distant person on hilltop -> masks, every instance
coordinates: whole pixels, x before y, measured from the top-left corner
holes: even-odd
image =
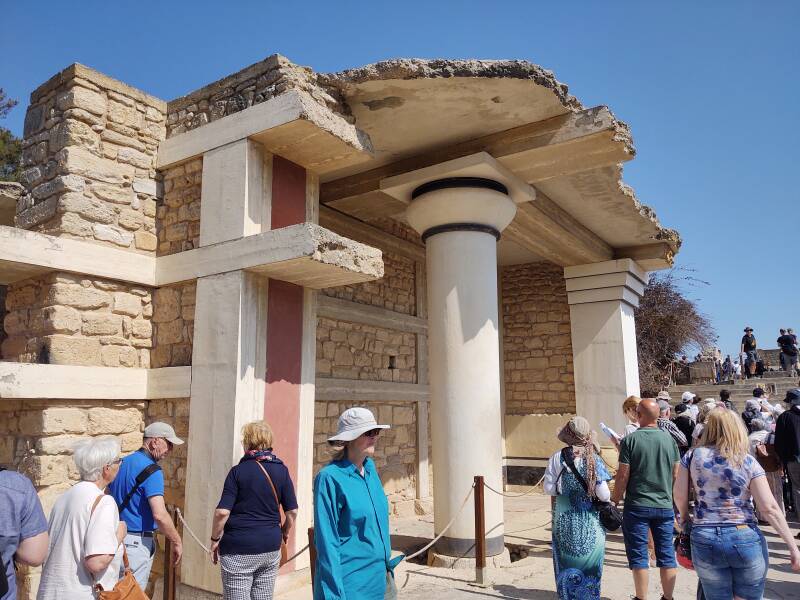
[[[791,377],[798,357],[798,351],[796,337],[792,334],[788,333],[786,329],[780,329],[780,335],[777,339],[778,348],[780,349],[780,359],[781,369],[787,372]]]
[[[757,351],[757,342],[752,328],[748,326],[744,330],[745,335],[742,338],[740,348],[740,354],[745,355],[744,368],[744,372],[748,378],[754,375],[756,370],[758,358]]]

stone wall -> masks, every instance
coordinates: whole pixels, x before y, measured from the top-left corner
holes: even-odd
[[[21,181],[27,191],[18,202],[16,220],[17,227],[143,252],[156,250],[155,205],[158,189],[154,167],[158,143],[165,138],[166,106],[164,102],[80,65],[72,65],[33,92],[25,118]]]
[[[171,254],[199,247],[201,186],[202,182],[202,158],[197,158],[180,165],[161,171],[164,190],[163,199],[159,200],[157,208],[158,256]]]
[[[319,317],[317,329],[317,376],[358,380],[389,381],[408,383],[416,383],[416,354],[414,334],[362,324]]]
[[[8,337],[3,342],[0,355],[5,360],[40,363],[124,367],[149,367],[152,342],[152,323],[153,308],[151,291],[147,288],[62,273],[54,273],[12,284],[8,289],[4,329]]]
[[[382,431],[376,447],[375,462],[394,515],[407,516],[415,513],[417,447],[416,440],[416,409],[413,403],[374,402],[360,402],[358,406],[363,406],[373,411],[379,423],[387,423],[392,425],[391,429]],[[354,404],[347,402],[315,402],[315,442],[314,475],[331,460],[332,450],[326,439],[336,431],[338,415]]]
[[[151,356],[151,368],[191,365],[196,292],[196,282],[192,281],[160,288],[155,290],[153,299],[154,309],[152,320],[154,325],[154,333],[153,340],[154,346]]]
[[[545,262],[508,266],[501,269],[501,297],[503,332],[502,350],[504,363],[506,414],[559,414],[575,412],[575,399],[569,309],[562,268]]]
[[[28,476],[36,487],[47,515],[58,497],[78,480],[78,473],[71,456],[75,442],[88,437],[114,436],[120,439],[123,453],[129,453],[141,447],[145,405],[143,401],[101,401],[6,399],[0,402],[0,466],[17,470]],[[40,569],[22,568],[18,574],[19,598],[33,598],[37,589]]]
[[[291,89],[298,89],[308,94],[322,105],[344,116],[350,111],[335,89],[325,87],[321,82],[318,75],[309,68],[296,65],[279,55],[272,55],[266,59],[182,97],[169,102],[167,118],[167,137],[177,135],[273,98]]]

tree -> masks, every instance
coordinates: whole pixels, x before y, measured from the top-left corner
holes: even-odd
[[[716,342],[716,334],[708,317],[701,313],[695,302],[686,297],[681,285],[695,286],[707,284],[691,276],[689,270],[673,269],[667,272],[652,275],[635,312],[640,380],[643,397],[652,397],[668,383],[670,364],[682,354],[688,354],[693,351],[701,351]]]
[[[4,127],[0,127],[0,181],[18,181],[21,169],[21,155],[22,151],[21,140],[15,136],[11,131]],[[0,119],[4,119],[17,103],[16,100],[8,98],[2,88],[0,88]]]

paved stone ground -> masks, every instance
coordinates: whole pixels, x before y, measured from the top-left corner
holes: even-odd
[[[506,568],[489,571],[491,585],[484,588],[473,586],[474,570],[434,568],[419,564],[403,563],[397,569],[397,582],[401,599],[426,600],[486,599],[497,598],[525,600],[557,600],[553,573],[550,540],[550,498],[537,494],[520,498],[506,498],[506,543],[524,547],[529,555]],[[769,600],[800,599],[800,574],[791,572],[785,545],[769,527],[764,530],[769,542],[771,565],[764,599]],[[624,600],[633,596],[633,582],[627,566],[621,532],[608,535],[601,597],[605,600]],[[420,548],[433,537],[432,515],[414,519],[393,520],[393,548]],[[698,578],[694,572],[680,568],[674,597],[678,600],[694,600]],[[655,568],[651,572],[650,599],[658,599],[661,591],[657,572]],[[280,597],[287,600],[305,600],[311,597],[307,588]]]

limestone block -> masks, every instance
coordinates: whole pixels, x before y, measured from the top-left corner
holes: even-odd
[[[43,338],[49,354],[49,360],[50,364],[59,364],[82,365],[92,366],[101,364],[100,355],[100,343],[97,339],[67,336],[63,335],[51,335]]]
[[[95,309],[111,305],[111,297],[105,292],[91,288],[87,288],[75,285],[61,283],[57,283],[52,285],[48,291],[46,298],[46,303],[52,305],[64,305],[82,309]]]
[[[82,178],[72,175],[63,175],[52,178],[48,181],[37,186],[30,192],[35,201],[39,201],[55,194],[66,192],[82,192],[85,188],[85,183]]]
[[[138,211],[130,209],[124,209],[120,211],[118,219],[118,224],[125,229],[134,230],[139,229],[142,224],[142,216]]]
[[[102,95],[79,86],[75,86],[58,97],[56,104],[60,110],[66,110],[72,108],[80,108],[97,115],[104,115],[106,108],[106,100]]]
[[[108,104],[108,116],[109,120],[128,126],[137,128],[141,127],[141,118],[138,112],[134,106],[123,104],[112,99]]]
[[[128,433],[124,433],[118,436],[121,443],[121,451],[125,454],[135,451],[142,446],[143,436],[140,431],[133,431]]]
[[[102,312],[88,312],[81,315],[83,323],[82,332],[85,335],[117,335],[121,332],[122,318],[120,315]]]
[[[135,197],[132,188],[114,185],[98,185],[96,184],[91,186],[91,191],[99,198],[106,201],[118,204],[130,204]]]
[[[393,418],[391,422],[394,425],[408,425],[414,423],[414,410],[412,407],[400,406],[395,406],[393,409]]]
[[[137,193],[146,194],[152,196],[157,196],[157,184],[155,180],[149,179],[137,178],[133,180],[133,191]]]
[[[58,205],[59,211],[76,213],[88,220],[99,223],[109,224],[114,222],[116,215],[114,211],[111,207],[100,201],[88,198],[81,193],[67,193],[60,197]]]
[[[133,240],[133,234],[116,227],[109,225],[100,224],[98,225],[93,225],[92,230],[95,238],[104,241],[108,241],[123,247],[129,247]]]
[[[100,182],[119,185],[133,178],[135,168],[131,165],[127,165],[96,156],[86,149],[76,146],[69,146],[59,151],[56,155],[56,159],[59,173],[67,175],[79,175]]]
[[[138,360],[139,355],[137,349],[130,346],[118,344],[108,344],[101,347],[101,361],[104,366],[115,367],[139,367]]]
[[[93,233],[91,222],[85,220],[75,213],[67,213],[61,216],[57,224],[57,228],[60,232],[80,237],[91,237]]]
[[[55,485],[51,485],[39,490],[38,495],[44,511],[47,516],[50,512],[57,499],[72,486],[72,482],[62,482]],[[32,596],[20,596],[24,598],[35,597],[31,595]]]
[[[121,147],[117,154],[117,159],[119,162],[129,164],[142,169],[150,169],[153,165],[153,157],[129,147]]]
[[[137,408],[116,409],[101,407],[89,408],[88,415],[88,422],[89,432],[91,435],[112,434],[117,434],[133,432],[139,433],[143,421],[142,414]]]
[[[114,313],[123,314],[132,317],[138,317],[141,313],[141,300],[138,296],[124,292],[115,292],[113,295],[113,307],[112,309]]]
[[[100,137],[89,125],[77,120],[68,119],[50,129],[49,138],[50,152],[56,152],[65,147],[74,145],[81,146],[99,154],[100,150]]]
[[[152,335],[153,327],[150,321],[142,319],[136,319],[131,321],[130,328],[131,335],[136,338],[150,338]]]
[[[85,438],[85,436],[65,434],[46,437],[42,437],[36,440],[35,447],[37,454],[49,455],[72,454],[76,443]]]
[[[0,464],[13,464],[15,457],[15,438],[11,436],[0,436]]]
[[[146,146],[135,137],[132,137],[111,129],[105,129],[101,135],[102,139],[121,146],[127,146],[135,149],[139,151],[145,150]]]
[[[153,299],[153,322],[158,323],[166,322],[176,320],[180,315],[180,294],[176,289],[170,288],[159,288],[154,292]]]
[[[334,364],[337,366],[350,366],[354,365],[354,357],[352,352],[345,347],[339,347],[335,349],[334,360]]]
[[[77,408],[69,407],[49,407],[39,411],[30,411],[29,417],[26,421],[25,430],[21,421],[20,429],[30,435],[45,434],[50,435],[55,434],[72,433],[85,434],[87,426],[87,416],[85,411]]]
[[[158,324],[156,330],[156,343],[160,345],[163,344],[172,344],[182,342],[182,336],[183,324],[181,320],[177,319],[170,322]]]

